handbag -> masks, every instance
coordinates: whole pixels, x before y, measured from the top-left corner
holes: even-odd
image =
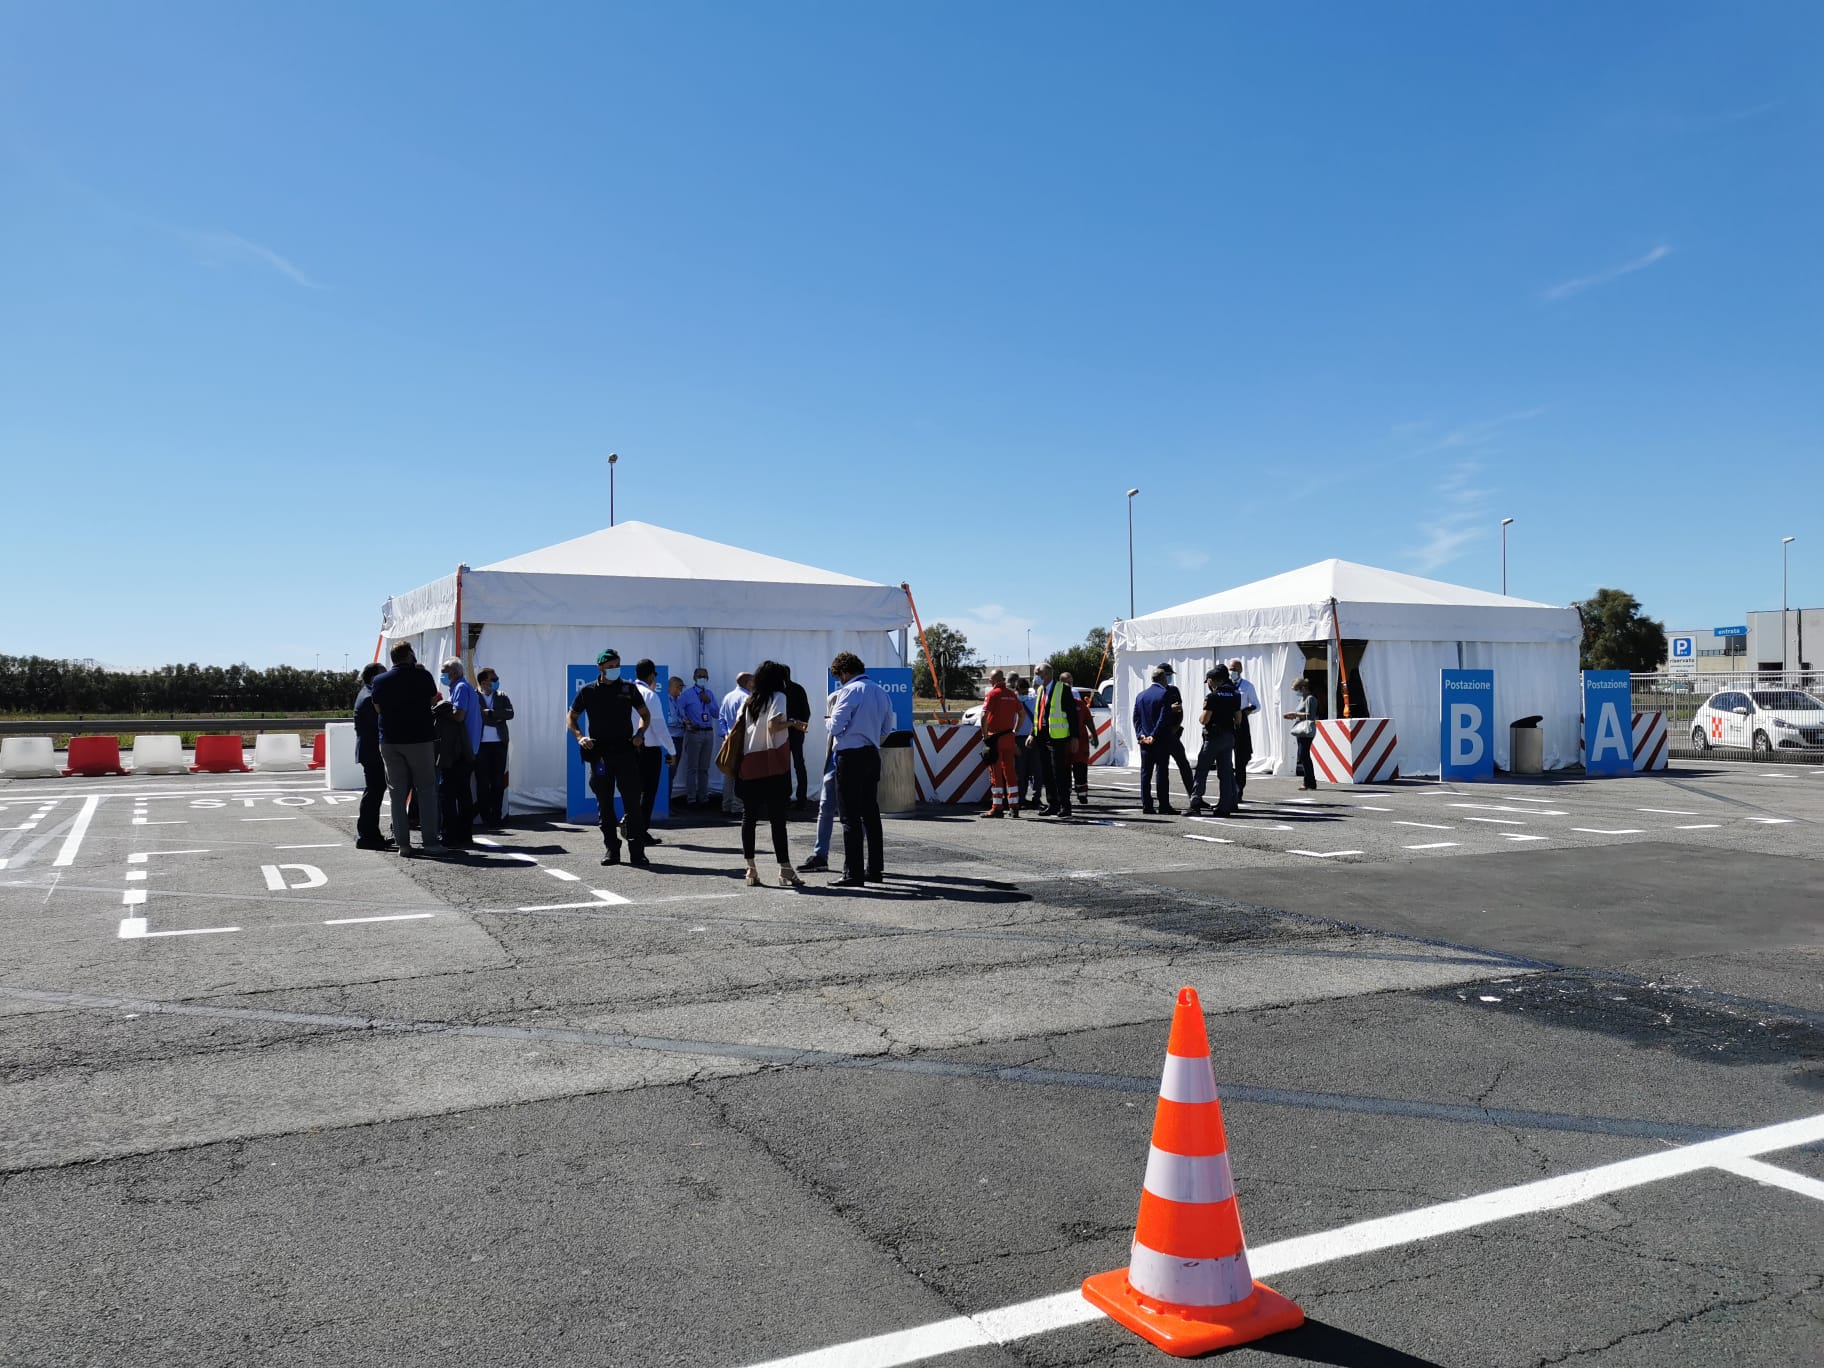
[[[737,724],[730,729],[718,751],[715,761],[717,769],[730,779],[736,778],[744,757],[746,725],[738,719]]]
[[[1309,738],[1314,736],[1316,731],[1315,721],[1307,718],[1294,723],[1290,730],[1292,735],[1296,738]]]

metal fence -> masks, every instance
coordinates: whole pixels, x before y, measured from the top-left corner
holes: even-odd
[[[1816,672],[1741,671],[1722,673],[1632,675],[1632,697],[1634,712],[1661,712],[1666,719],[1670,752],[1674,758],[1792,763],[1824,764],[1824,675]]]

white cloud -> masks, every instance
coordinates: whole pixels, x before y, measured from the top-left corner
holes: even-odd
[[[195,249],[206,264],[215,265],[230,263],[254,264],[274,270],[300,287],[312,289],[325,288],[294,263],[274,250],[230,232],[217,230],[202,231],[179,228],[174,230]]]
[[[1408,454],[1408,459],[1450,451],[1478,452],[1488,448],[1499,433],[1509,427],[1536,419],[1546,411],[1542,408],[1536,407],[1458,425],[1427,444]]]
[[[1418,526],[1424,540],[1407,551],[1407,558],[1418,572],[1429,574],[1457,559],[1470,544],[1489,534],[1487,504],[1489,491],[1476,485],[1480,469],[1478,462],[1466,460],[1459,462],[1445,474],[1436,491],[1440,506],[1437,517]]]
[[[1665,259],[1674,250],[1668,245],[1660,244],[1639,257],[1591,275],[1569,279],[1547,289],[1543,297],[1549,301],[1558,301],[1593,287],[1609,283],[1621,277],[1647,268]]]

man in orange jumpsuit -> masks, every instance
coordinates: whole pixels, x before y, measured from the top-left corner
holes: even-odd
[[[980,716],[980,725],[989,760],[991,808],[980,815],[989,818],[998,818],[1004,815],[1017,818],[1020,811],[1021,790],[1018,776],[1016,732],[1023,709],[1019,696],[1006,686],[1004,671],[996,669],[989,675],[991,687],[986,696]]]

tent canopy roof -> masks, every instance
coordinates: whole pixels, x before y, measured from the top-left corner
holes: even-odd
[[[475,569],[454,574],[387,600],[381,629],[392,639],[452,626],[459,613],[465,623],[557,626],[735,628],[781,630],[895,631],[910,623],[907,598],[901,587],[878,584],[640,522],[629,522]]]
[[[1120,649],[1147,650],[1313,640],[1332,633],[1330,603],[1334,599],[1343,637],[1356,639],[1459,641],[1568,641],[1580,639],[1581,629],[1577,611],[1332,558],[1116,624],[1115,642]]]
[[[866,581],[642,522],[625,522],[538,550],[480,567],[481,571],[525,574],[608,575],[626,578],[883,587]]]

